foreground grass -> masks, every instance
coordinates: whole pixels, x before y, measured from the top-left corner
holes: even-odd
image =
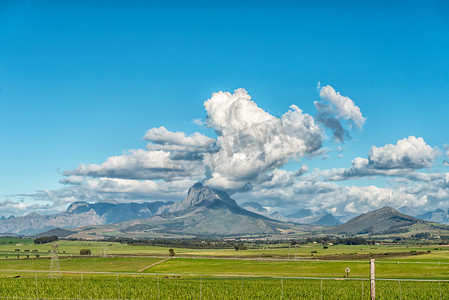
[[[80,278],[0,278],[0,297],[29,298],[65,298],[88,299],[369,299],[369,281],[351,280],[338,281],[334,280],[311,280],[275,278],[239,278],[231,279],[198,277],[194,278],[182,278],[147,276],[132,277],[128,276],[110,277],[87,277]],[[377,281],[376,285],[377,299],[443,299],[449,292],[449,284],[445,282],[409,282]]]

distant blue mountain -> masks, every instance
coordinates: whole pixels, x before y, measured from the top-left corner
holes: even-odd
[[[307,217],[314,216],[314,213],[309,209],[301,209],[295,213],[285,216],[288,218],[303,218]]]
[[[9,233],[25,235],[33,235],[57,228],[67,229],[90,225],[101,225],[121,222],[135,219],[151,217],[159,213],[165,212],[174,202],[169,202],[155,201],[157,202],[135,203],[99,203],[75,202],[71,204],[65,212],[51,215],[41,215],[37,213],[33,213],[20,217],[0,218],[0,233]]]
[[[339,220],[338,220],[331,214],[327,214],[323,216],[319,219],[319,220],[312,223],[313,224],[317,225],[330,226],[334,226],[342,224]]]

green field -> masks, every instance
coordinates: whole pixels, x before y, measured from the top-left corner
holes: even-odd
[[[363,283],[363,296],[368,299],[369,254],[376,255],[376,274],[379,299],[444,299],[449,292],[449,258],[449,247],[439,245],[406,246],[402,245],[368,245],[358,246],[336,245],[323,250],[323,245],[313,244],[292,246],[285,244],[250,245],[249,250],[219,249],[191,249],[173,248],[176,254],[174,258],[164,261],[169,255],[169,247],[133,246],[118,243],[87,241],[59,241],[61,278],[48,278],[50,267],[50,254],[51,244],[35,245],[31,239],[0,239],[0,297],[62,298],[111,299],[197,299],[206,299],[322,299],[361,299]],[[382,279],[429,280],[443,280],[428,282],[406,281],[382,281]],[[79,256],[80,249],[91,249],[92,256]],[[347,267],[351,270],[348,278],[343,278]],[[106,248],[108,257],[99,257]],[[37,250],[41,257],[35,258],[33,250]]]
[[[49,278],[31,277],[19,278],[0,278],[0,297],[29,298],[37,299],[41,298],[50,299],[61,298],[84,299],[369,299],[369,280],[311,280],[280,278],[232,278],[234,279],[204,277],[188,278],[168,276],[111,276],[107,277],[89,276],[84,275],[83,277]],[[413,282],[377,281],[377,299],[445,299],[449,291],[449,282]]]
[[[354,256],[373,253],[392,253],[418,251],[431,251],[431,253],[419,257],[420,260],[425,259],[445,259],[449,260],[449,246],[431,245],[415,245],[411,246],[397,245],[359,245],[355,246],[341,245],[337,245],[329,246],[328,249],[323,249],[323,245],[318,244],[314,244],[290,246],[289,243],[282,244],[250,245],[249,250],[237,251],[233,249],[189,249],[172,247],[177,255],[184,256],[225,257],[245,257],[302,258],[309,258],[338,255],[349,254]],[[91,250],[93,255],[100,255],[105,248],[108,255],[120,255],[124,254],[131,255],[163,256],[168,254],[169,247],[145,246],[134,246],[112,242],[80,241],[63,241],[58,242],[60,256],[74,256],[79,255],[80,249],[86,248]],[[33,250],[37,250],[41,256],[50,256],[51,244],[35,245],[31,239],[19,239],[13,243],[5,242],[0,237],[0,258],[8,257],[13,258],[18,255],[22,258],[27,255],[34,256]],[[17,249],[21,251],[14,251]]]
[[[344,276],[346,267],[350,268],[350,278],[368,278],[369,270],[369,265],[367,261],[272,261],[268,260],[258,261],[246,260],[176,258],[170,260],[145,270],[144,273],[172,274],[221,275],[281,276],[308,277],[323,277],[336,278]],[[60,265],[61,271],[90,272],[109,272],[134,273],[156,262],[161,261],[161,258],[141,257],[112,257],[105,258],[96,257],[92,258],[72,258],[60,259]],[[376,278],[403,278],[426,279],[449,279],[449,263],[438,262],[420,263],[407,263],[383,262],[379,259],[376,264]],[[0,270],[26,270],[49,271],[50,259],[22,259],[20,260],[0,260]]]

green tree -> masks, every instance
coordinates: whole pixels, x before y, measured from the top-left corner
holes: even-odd
[[[91,255],[91,250],[89,249],[81,249],[80,251],[80,255]]]

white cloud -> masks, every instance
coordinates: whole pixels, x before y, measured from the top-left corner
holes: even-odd
[[[291,159],[298,159],[307,154],[313,156],[318,154],[322,144],[322,132],[311,116],[302,112],[297,106],[293,105],[282,117],[278,118],[259,108],[244,89],[238,89],[233,93],[221,92],[215,93],[204,104],[207,114],[207,125],[215,129],[218,135],[217,140],[198,133],[187,136],[184,132],[172,132],[163,127],[153,128],[147,131],[143,139],[149,142],[145,149],[130,150],[121,155],[109,157],[102,164],[82,164],[75,169],[63,172],[65,178],[60,181],[68,186],[64,189],[52,193],[41,193],[39,197],[56,201],[57,196],[67,200],[69,194],[75,197],[102,200],[153,199],[165,198],[170,195],[179,197],[185,193],[189,186],[198,181],[203,181],[207,184],[230,192],[251,190],[253,184],[272,186],[292,184],[296,178],[307,172],[306,166],[295,172],[289,172],[279,169]]]
[[[146,149],[129,150],[120,155],[109,157],[101,164],[81,164],[76,169],[64,172],[65,179],[61,180],[67,187],[54,191],[41,191],[33,195],[22,195],[38,200],[41,206],[36,208],[12,201],[3,204],[7,211],[21,208],[26,209],[64,208],[68,203],[76,201],[100,201],[115,200],[119,202],[158,200],[179,200],[183,198],[188,188],[197,181],[229,192],[244,191],[248,193],[233,195],[238,200],[240,196],[246,201],[255,200],[267,207],[284,212],[302,208],[331,212],[340,215],[364,212],[387,205],[398,207],[405,205],[413,207],[423,207],[433,205],[440,207],[449,206],[449,173],[433,173],[429,171],[439,154],[438,149],[426,144],[423,139],[411,136],[394,144],[371,148],[366,158],[356,157],[348,169],[310,170],[304,165],[296,171],[287,171],[281,168],[290,160],[300,161],[304,156],[310,159],[327,155],[332,150],[322,147],[324,131],[316,122],[314,118],[293,104],[281,117],[276,117],[259,107],[244,89],[238,89],[233,92],[216,92],[203,104],[207,113],[206,124],[217,132],[217,138],[211,138],[197,132],[187,136],[184,132],[174,132],[162,127],[149,129],[143,138],[148,142]],[[320,89],[321,102],[315,102],[318,112],[316,120],[333,130],[335,139],[341,141],[350,135],[347,129],[343,128],[342,121],[358,129],[362,128],[366,119],[351,99],[341,95],[328,85]],[[331,181],[378,175],[396,177],[389,187],[363,186],[343,186]],[[343,149],[340,145],[335,151],[340,155]],[[427,171],[417,172],[426,167]]]
[[[34,202],[26,202],[23,200],[18,201],[14,201],[8,198],[0,202],[0,210],[1,212],[0,217],[2,216],[6,217],[13,216],[21,216],[31,211],[36,212],[43,212],[48,213],[49,210],[53,208],[50,204],[42,204]]]
[[[417,138],[413,136],[398,141],[396,145],[389,144],[382,147],[372,147],[369,152],[368,159],[357,157],[353,159],[351,168],[334,170],[326,174],[326,179],[336,181],[349,179],[355,177],[374,176],[378,175],[383,176],[391,176],[408,178],[413,180],[426,181],[439,179],[442,173],[424,173],[415,171],[424,168],[430,168],[434,163],[436,159],[440,154],[438,148],[427,145],[421,137]]]
[[[198,180],[204,179],[205,168],[201,162],[206,152],[215,151],[214,146],[215,140],[197,132],[189,136],[182,132],[172,132],[162,126],[148,130],[143,139],[149,141],[147,145],[147,150],[141,149],[130,150],[121,155],[109,157],[101,164],[90,164],[86,165],[82,164],[74,170],[66,171],[62,174],[73,177],[62,181],[62,183],[79,184],[80,179],[72,176],[86,176],[100,178],[111,178],[145,180],[167,180],[171,181],[186,178],[190,178]]]
[[[184,151],[193,150],[203,149],[209,146],[214,143],[215,139],[206,136],[197,132],[187,137],[184,132],[173,132],[166,129],[165,127],[161,126],[162,127],[149,129],[146,133],[143,139],[151,142],[147,145],[147,149],[152,150],[180,150]]]
[[[199,160],[175,160],[170,157],[172,153],[165,151],[150,151],[140,149],[136,150],[131,150],[127,153],[122,155],[109,157],[103,164],[92,164],[86,165],[82,164],[74,170],[64,172],[64,176],[82,176],[97,177],[131,179],[143,180],[150,179],[161,179],[172,180],[184,177],[201,178],[204,173],[204,168]]]
[[[443,146],[446,152],[445,153],[447,158],[449,158],[449,144],[444,144]]]
[[[351,121],[355,124],[358,129],[363,128],[362,127],[366,120],[367,119],[363,117],[359,107],[355,105],[355,103],[349,97],[343,96],[338,92],[335,91],[333,87],[328,85],[320,88],[320,96],[323,100],[327,101],[329,105],[328,107],[330,112],[333,112],[337,118]]]
[[[198,118],[197,119],[193,119],[192,123],[196,125],[201,126],[205,125],[205,123],[202,119]]]
[[[231,190],[236,190],[247,187],[247,183],[258,183],[270,180],[272,171],[286,164],[288,160],[294,158],[298,159],[308,153],[312,153],[320,148],[322,144],[322,138],[320,129],[310,115],[304,113],[295,105],[280,118],[275,117],[257,106],[248,93],[243,89],[236,89],[233,94],[226,92],[216,92],[204,103],[207,113],[207,124],[218,132],[217,143],[219,150],[203,160],[210,170],[206,184],[216,187]]]
[[[196,182],[196,180],[186,179],[168,182],[166,181],[142,180],[136,180],[112,178],[85,178],[85,182],[84,186],[87,190],[101,194],[111,194],[116,195],[125,194],[129,195],[151,197],[155,198],[163,196],[163,198],[182,199],[185,195],[185,191]]]
[[[342,95],[338,92],[336,92],[334,88],[328,85],[320,88],[319,84],[320,92],[321,102],[315,101],[314,103],[318,113],[316,117],[317,121],[333,131],[334,139],[339,142],[342,142],[346,139],[350,138],[349,132],[343,126],[340,120],[346,120],[350,128],[354,125],[357,129],[361,129],[367,119],[362,114],[359,107],[355,104],[353,100],[348,97]]]
[[[433,165],[434,161],[440,154],[437,148],[433,148],[425,143],[422,137],[409,136],[409,137],[398,141],[396,145],[389,144],[379,148],[374,146],[371,149],[369,153],[369,163],[373,168],[380,169],[418,169],[431,167]]]
[[[439,174],[439,177],[432,181],[419,182],[403,179],[392,187],[380,187],[372,185],[364,186],[343,186],[330,182],[324,182],[320,178],[325,171],[317,171],[304,175],[293,182],[279,182],[278,186],[260,185],[255,185],[252,191],[235,197],[242,197],[247,201],[259,201],[262,205],[273,207],[273,209],[287,213],[291,213],[303,208],[307,208],[316,211],[325,211],[338,215],[359,214],[386,206],[397,208],[406,205],[423,211],[428,207],[449,207],[449,173]]]

